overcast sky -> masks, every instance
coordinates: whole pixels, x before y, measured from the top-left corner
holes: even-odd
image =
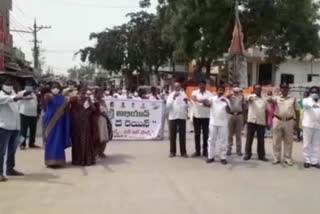
[[[52,30],[43,30],[39,32],[38,37],[42,41],[41,45],[42,53],[45,58],[45,70],[48,65],[53,68],[56,74],[66,74],[66,69],[80,64],[79,59],[74,57],[74,53],[81,48],[91,44],[88,38],[91,32],[100,32],[106,28],[121,24],[127,21],[125,15],[130,12],[139,11],[140,9],[138,4],[139,0],[13,0],[13,9],[11,13],[11,29],[24,30],[32,26],[36,17],[38,25],[52,25]],[[32,61],[32,53],[31,51],[33,38],[31,34],[13,33],[14,46],[22,49],[26,54],[27,60]],[[153,7],[148,11],[155,12],[157,0],[153,0]]]

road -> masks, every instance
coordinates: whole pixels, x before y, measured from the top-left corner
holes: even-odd
[[[166,213],[183,214],[209,214],[213,213],[230,214],[254,213],[265,214],[285,214],[318,213],[320,209],[320,170],[312,169],[304,169],[301,162],[301,144],[295,142],[294,149],[294,158],[297,162],[293,168],[282,165],[274,166],[270,163],[261,162],[255,159],[246,163],[234,155],[230,159],[230,164],[223,166],[219,163],[205,164],[203,159],[183,159],[178,157],[174,159],[168,159],[168,141],[161,142],[112,142],[107,149],[108,158],[104,161],[99,161],[96,166],[82,168],[69,165],[65,169],[55,170],[47,169],[43,164],[43,150],[35,150],[19,151],[17,155],[17,169],[22,170],[27,174],[24,178],[12,178],[6,183],[0,183],[0,214],[63,214],[67,213],[88,214],[162,214]],[[189,133],[188,140],[188,147],[189,153],[193,152],[193,142],[192,137]],[[271,142],[268,138],[267,145],[268,157],[271,158]],[[70,150],[68,150],[68,160],[70,160]]]

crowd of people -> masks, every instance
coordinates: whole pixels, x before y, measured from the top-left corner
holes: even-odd
[[[0,92],[0,181],[6,181],[7,179],[4,175],[4,162],[5,154],[7,154],[6,171],[6,176],[23,176],[23,173],[15,170],[15,154],[18,147],[25,151],[27,145],[26,141],[29,136],[28,148],[41,148],[35,144],[37,123],[43,110],[41,121],[43,125],[43,139],[45,154],[45,165],[53,169],[62,167],[66,165],[65,149],[72,146],[72,165],[85,166],[95,165],[97,158],[106,159],[105,151],[107,143],[112,140],[113,135],[111,122],[108,116],[106,104],[103,99],[105,98],[105,91],[99,88],[93,89],[70,82],[69,86],[64,89],[58,82],[52,82],[37,90],[32,84],[27,83],[23,91],[17,92],[14,89],[14,82],[9,79],[4,83]]]
[[[205,81],[201,81],[198,90],[193,91],[190,102],[185,92],[181,87],[180,83],[176,82],[174,86],[174,91],[168,96],[167,103],[167,108],[169,113],[170,133],[170,152],[169,157],[172,158],[176,156],[176,137],[179,132],[180,152],[181,156],[187,158],[188,156],[186,148],[186,120],[192,115],[194,130],[195,151],[191,157],[198,157],[202,156],[206,157],[206,162],[210,163],[214,162],[217,155],[223,165],[228,164],[227,157],[231,155],[235,137],[236,153],[239,156],[243,156],[242,149],[242,131],[246,125],[246,135],[245,152],[243,160],[247,161],[251,159],[252,155],[252,147],[255,136],[257,136],[257,151],[258,159],[265,162],[268,161],[265,150],[265,136],[266,130],[272,130],[273,134],[273,159],[272,164],[276,165],[281,163],[281,159],[289,166],[293,166],[292,153],[293,149],[294,133],[296,133],[299,141],[303,132],[303,147],[304,167],[307,168],[313,167],[320,168],[319,159],[320,135],[320,114],[319,87],[311,87],[309,91],[304,93],[304,98],[299,100],[289,94],[290,89],[287,84],[281,84],[280,89],[281,95],[275,96],[269,91],[266,96],[262,96],[262,89],[261,85],[255,85],[253,93],[246,97],[237,83],[232,86],[232,90],[226,94],[226,88],[222,85],[217,87],[217,93],[214,94],[207,90]],[[202,135],[202,146],[201,143],[201,133]]]
[[[205,157],[207,163],[213,163],[218,158],[223,165],[228,164],[228,156],[232,155],[235,143],[235,154],[243,157],[242,132],[246,126],[246,140],[243,160],[248,161],[252,156],[252,146],[255,136],[257,136],[257,151],[258,159],[266,162],[265,141],[266,129],[273,134],[273,164],[279,164],[282,160],[289,166],[293,166],[292,154],[294,137],[296,131],[298,139],[303,139],[303,146],[304,168],[312,167],[319,168],[320,111],[319,88],[314,86],[304,94],[304,98],[299,100],[289,94],[290,90],[288,84],[282,84],[280,88],[281,94],[275,97],[270,91],[263,97],[261,85],[255,85],[253,94],[245,96],[238,83],[233,84],[230,92],[226,93],[226,88],[222,85],[218,86],[215,94],[208,91],[206,81],[201,81],[198,89],[193,91],[190,100],[179,82],[175,82],[171,94],[167,88],[161,93],[158,88],[152,86],[149,94],[144,90],[132,91],[118,90],[86,86],[70,81],[65,89],[58,82],[52,82],[37,88],[28,82],[22,91],[16,92],[13,82],[9,79],[2,86],[0,94],[0,181],[8,180],[4,175],[4,159],[6,154],[6,176],[24,176],[21,172],[15,170],[15,156],[16,150],[19,146],[24,151],[27,147],[27,138],[29,148],[40,148],[36,143],[37,122],[41,121],[43,128],[42,132],[46,166],[53,169],[62,167],[66,165],[65,149],[72,146],[72,165],[87,166],[94,165],[97,159],[106,159],[105,151],[107,144],[113,139],[113,130],[105,100],[114,99],[148,100],[153,101],[162,100],[166,105],[165,119],[168,120],[170,144],[169,158],[173,158],[177,155],[176,146],[177,135],[179,135],[180,154],[184,159],[188,157],[186,145],[186,132],[187,120],[191,118],[193,124],[195,149],[192,157]]]

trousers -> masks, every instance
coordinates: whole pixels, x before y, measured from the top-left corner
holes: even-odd
[[[15,165],[15,155],[17,148],[20,144],[19,139],[19,131],[17,130],[8,130],[0,128],[0,175],[3,175],[4,170],[4,160],[6,152],[7,154],[7,159],[6,163],[7,167],[7,171],[10,170],[14,169]]]
[[[208,145],[209,129],[209,118],[198,118],[194,117],[193,119],[195,135],[194,134],[195,140],[195,152],[200,155],[201,153],[201,130],[202,132],[202,144],[203,142],[202,148],[203,154],[207,154]]]
[[[170,153],[176,155],[176,143],[177,133],[179,132],[180,151],[180,154],[183,155],[187,153],[186,148],[186,120],[181,119],[178,119],[174,120],[170,120]]]
[[[214,158],[215,152],[219,156],[221,160],[225,160],[226,159],[227,149],[228,131],[228,127],[226,126],[210,126],[209,131],[208,150],[208,158],[210,159]]]
[[[319,162],[319,156],[320,136],[320,129],[318,129],[303,127],[303,153],[304,161],[305,163],[314,164],[318,164]]]
[[[242,147],[241,137],[243,126],[243,115],[241,114],[239,115],[233,115],[229,118],[228,125],[229,132],[228,143],[228,151],[231,153],[234,142],[234,135],[236,139],[236,149],[237,153],[241,153]]]
[[[247,126],[247,132],[246,151],[246,156],[252,157],[252,146],[255,135],[256,132],[257,134],[257,138],[258,144],[257,149],[258,157],[260,158],[264,158],[265,156],[265,139],[264,141],[265,135],[265,127],[266,126],[253,123],[248,123]]]
[[[31,146],[35,144],[37,127],[37,117],[28,116],[21,114],[20,113],[21,121],[21,135],[24,139],[24,140],[21,145],[24,146],[26,146],[26,142],[28,130],[29,130],[29,146]]]
[[[293,143],[294,137],[294,125],[295,121],[293,120],[287,121],[283,121],[279,120],[276,118],[274,118],[273,123],[274,134],[273,135],[273,152],[274,160],[276,161],[280,161],[281,159],[282,147],[282,143],[283,141],[284,153],[284,159],[287,160],[291,160],[292,156]]]

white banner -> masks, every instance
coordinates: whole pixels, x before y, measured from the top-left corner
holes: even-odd
[[[108,99],[105,99],[106,103],[108,107],[109,116],[112,122],[113,128],[113,136],[115,140],[162,140],[164,132],[163,129],[163,121],[165,109],[164,101],[135,100]]]

